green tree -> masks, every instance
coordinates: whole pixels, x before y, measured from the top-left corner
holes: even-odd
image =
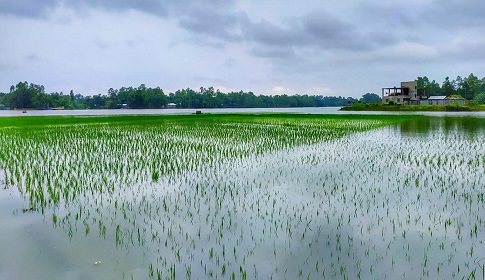
[[[146,104],[145,97],[146,93],[146,88],[145,84],[141,84],[138,88],[130,90],[129,94],[128,95],[128,106],[133,109],[141,109],[146,108]]]
[[[481,92],[481,80],[479,80],[472,72],[468,77],[463,80],[462,85],[463,83],[462,90],[460,93],[463,97],[469,100],[473,100],[475,96]]]
[[[147,108],[164,108],[168,102],[167,103],[168,99],[167,96],[164,95],[163,90],[162,90],[158,87],[156,88],[149,88],[145,90],[145,96],[144,94],[145,103]]]
[[[30,83],[26,82],[20,82],[16,85],[10,87],[10,93],[12,96],[13,105],[17,108],[38,108],[35,106],[39,104],[34,104],[36,99],[37,99],[37,95],[45,93],[44,86]]]
[[[447,96],[455,94],[455,86],[453,82],[449,80],[449,77],[446,77],[445,80],[442,85],[442,90],[443,94]]]
[[[475,96],[473,100],[473,102],[480,104],[485,104],[485,91],[483,91],[479,93],[475,95]]]
[[[360,100],[361,102],[368,103],[380,103],[382,101],[380,96],[374,93],[365,93]]]
[[[427,91],[428,86],[430,85],[430,81],[429,81],[428,77],[424,76],[425,77],[417,77],[416,82],[417,82],[418,94],[420,96],[426,95],[429,94]]]
[[[205,88],[201,87],[200,90],[201,105],[199,106],[202,108],[215,108],[217,107],[216,98],[215,100],[216,94],[216,92],[213,87]]]
[[[229,107],[228,104],[228,100],[227,96],[229,95],[223,93],[218,90],[216,92],[215,99],[215,103],[217,108],[224,108]]]
[[[418,93],[419,96],[432,96],[441,95],[442,91],[440,86],[435,80],[429,81],[428,76],[423,76],[425,77],[419,77],[415,80],[417,81]]]
[[[171,102],[176,103],[178,108],[200,108],[200,102],[199,98],[194,90],[187,88],[188,89],[177,90],[171,98]]]

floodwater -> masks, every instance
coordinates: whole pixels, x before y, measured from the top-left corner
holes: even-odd
[[[0,234],[0,279],[145,279],[149,278],[206,279],[275,279],[460,279],[472,276],[481,279],[485,255],[485,140],[485,118],[439,116],[427,118],[347,136],[341,139],[236,159],[217,166],[206,165],[197,170],[180,173],[177,178],[161,178],[157,183],[133,185],[129,191],[115,192],[109,195],[93,195],[78,204],[60,206],[43,212],[29,210],[29,197],[22,197],[15,187],[5,188],[5,174],[0,169],[0,219],[2,223]],[[54,223],[53,214],[61,220]]]
[[[321,108],[315,107],[306,107],[304,108],[239,108],[217,109],[116,109],[84,110],[30,110],[25,113],[21,111],[6,110],[2,111],[0,109],[0,116],[49,116],[80,115],[152,115],[177,114],[192,114],[199,110],[203,113],[282,113],[297,113],[320,114],[334,114],[339,112],[340,107],[325,107]]]
[[[294,108],[235,108],[213,109],[116,109],[82,110],[30,110],[25,113],[18,110],[0,110],[0,117],[5,116],[73,116],[77,115],[81,116],[98,115],[153,115],[176,114],[193,114],[197,111],[204,113],[277,113],[321,114],[368,114],[373,115],[388,114],[415,114],[433,116],[470,116],[485,117],[485,112],[411,112],[359,111],[339,111],[341,107],[298,107]]]

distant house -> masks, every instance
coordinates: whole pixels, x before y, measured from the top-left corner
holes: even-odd
[[[166,107],[166,108],[171,109],[176,108],[177,104],[176,106],[176,103],[168,103]]]
[[[435,105],[442,105],[459,104],[461,105],[467,103],[467,100],[462,97],[458,96],[454,96],[452,95],[450,96],[430,96],[427,100],[423,100],[422,99],[421,104]]]
[[[418,96],[418,89],[416,81],[410,81],[408,82],[401,82],[401,87],[390,87],[382,88],[382,104],[398,104],[400,105],[405,104],[411,104],[415,105],[420,104],[422,97]]]

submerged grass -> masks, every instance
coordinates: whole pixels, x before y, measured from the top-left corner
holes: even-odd
[[[443,125],[447,133],[433,129],[435,119],[421,116],[379,115],[216,114],[210,115],[84,117],[21,117],[0,119],[0,182],[3,188],[17,188],[26,200],[25,212],[39,211],[57,227],[65,230],[68,237],[99,234],[100,239],[115,243],[119,251],[141,248],[146,259],[146,276],[161,279],[169,278],[296,279],[342,278],[346,279],[440,277],[444,275],[459,279],[474,270],[474,259],[480,260],[485,223],[481,217],[484,202],[483,177],[485,162],[482,132],[475,130],[465,134],[457,134],[460,123],[448,122]],[[377,128],[388,129],[387,139],[377,139],[368,131]],[[406,136],[414,133],[420,135],[422,126],[431,134],[420,141]],[[433,150],[435,144],[446,149],[437,151]],[[436,259],[432,254],[435,250],[440,253]]]
[[[28,209],[43,208],[49,205],[56,205],[62,201],[67,202],[87,192],[112,192],[124,185],[128,185],[149,180],[157,182],[162,175],[172,176],[188,171],[197,170],[202,164],[221,165],[226,160],[319,142],[334,139],[350,133],[356,132],[415,118],[416,116],[321,115],[273,114],[252,115],[248,114],[219,114],[213,115],[124,116],[68,117],[63,116],[49,117],[9,117],[0,119],[0,166],[5,172],[5,185],[15,185],[31,203]]]
[[[207,122],[222,122],[226,121],[237,122],[249,122],[263,119],[270,120],[284,119],[291,120],[318,120],[327,119],[350,120],[369,120],[382,121],[386,124],[414,119],[418,116],[408,115],[369,115],[365,114],[361,115],[357,114],[347,115],[323,114],[299,114],[271,113],[251,114],[212,114],[190,115],[137,115],[101,116],[32,116],[10,117],[0,117],[0,127],[26,127],[52,125],[101,124],[99,123],[111,124],[154,124],[167,121],[188,122],[200,121]]]

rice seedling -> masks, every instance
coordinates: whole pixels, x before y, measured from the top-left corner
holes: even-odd
[[[482,125],[469,134],[460,125],[445,131],[442,118],[413,117],[408,123],[428,125],[424,133],[413,133],[412,126],[396,118],[361,116],[344,117],[316,116],[255,115],[240,116],[220,115],[216,116],[191,116],[79,119],[16,126],[0,127],[0,180],[5,190],[15,188],[24,200],[26,213],[38,212],[75,243],[80,236],[99,245],[112,242],[116,249],[112,254],[119,259],[139,251],[146,266],[142,268],[149,277],[160,279],[192,278],[196,275],[218,278],[285,278],[289,279],[323,277],[360,278],[435,278],[446,275],[459,279],[484,270],[475,260],[485,257],[481,241],[484,237],[483,204],[485,160]]]

